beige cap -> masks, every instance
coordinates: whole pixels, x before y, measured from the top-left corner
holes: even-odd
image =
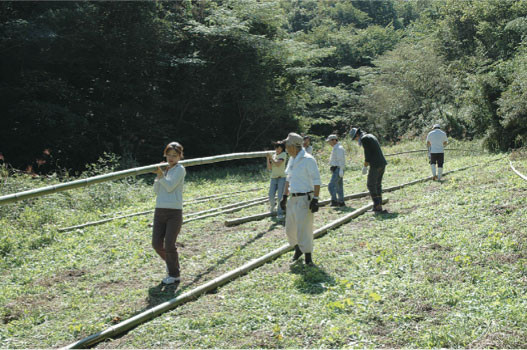
[[[338,140],[338,137],[334,134],[332,134],[328,136],[326,140],[327,141],[334,140]]]
[[[303,139],[299,134],[291,132],[291,133],[288,134],[288,137],[284,140],[283,141],[286,145],[287,146],[302,146],[303,144]]]

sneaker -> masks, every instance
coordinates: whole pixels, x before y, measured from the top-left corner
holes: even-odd
[[[338,207],[339,205],[339,203],[337,201],[331,200],[330,206],[333,207]]]
[[[277,217],[278,220],[282,220],[286,217],[282,214],[278,214]]]
[[[345,207],[346,205],[344,201],[343,202],[339,202],[338,205],[340,207]]]
[[[438,177],[437,176],[433,176],[433,181],[437,181],[438,179]]]
[[[178,277],[166,276],[162,281],[163,284],[173,284],[175,283],[180,282],[180,277]]]

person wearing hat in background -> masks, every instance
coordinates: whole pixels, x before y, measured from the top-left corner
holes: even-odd
[[[313,149],[311,145],[311,140],[310,136],[306,135],[304,136],[303,137],[303,146],[306,152],[312,155],[313,153]]]
[[[332,148],[332,150],[329,163],[332,176],[330,181],[328,185],[328,190],[331,196],[331,206],[345,206],[344,200],[343,179],[344,172],[345,166],[345,151],[343,147],[339,142],[337,135],[332,134],[327,137],[326,141]]]
[[[445,132],[441,130],[440,124],[433,124],[433,130],[428,133],[426,140],[430,155],[430,162],[433,180],[441,180],[443,170],[444,158],[444,147],[447,143],[447,136]],[[437,176],[436,173],[436,163],[437,165]]]
[[[287,152],[290,157],[286,170],[286,180],[284,192],[282,199],[280,203],[282,209],[286,209],[286,233],[289,244],[295,248],[295,252],[293,258],[293,262],[297,262],[304,253],[306,265],[313,265],[312,257],[313,247],[313,223],[314,213],[318,211],[318,199],[321,183],[319,171],[315,158],[303,149],[303,138],[299,135],[295,133],[289,133],[288,137],[284,140]],[[289,194],[292,195],[288,201]]]
[[[363,172],[369,166],[367,185],[371,197],[373,202],[373,211],[377,213],[385,213],[382,208],[382,180],[387,162],[384,156],[379,143],[377,139],[374,135],[363,132],[360,128],[352,128],[350,131],[350,136],[352,140],[357,140],[359,145],[363,147],[365,160]]]
[[[275,154],[271,156],[269,153],[267,156],[267,169],[271,171],[271,180],[268,194],[269,196],[269,203],[270,211],[273,212],[275,205],[275,196],[276,194],[279,201],[282,197],[286,178],[285,169],[287,156],[285,150],[285,146],[283,142],[279,141],[274,143],[275,149]],[[278,205],[277,214],[278,219],[283,219],[283,209]]]

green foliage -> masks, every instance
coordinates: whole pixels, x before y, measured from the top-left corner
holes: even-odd
[[[112,348],[318,348],[357,347],[378,348],[526,348],[527,322],[525,315],[526,238],[523,227],[527,226],[525,181],[508,170],[508,160],[481,151],[479,142],[461,142],[453,140],[453,146],[470,152],[446,151],[445,171],[472,164],[478,167],[446,175],[442,183],[427,181],[387,194],[389,215],[366,213],[315,241],[314,259],[316,267],[290,266],[291,252],[215,290],[131,330],[124,336],[99,345]],[[104,189],[127,199],[123,202],[110,200],[103,208],[92,207],[85,188],[0,207],[0,335],[0,348],[58,348],[110,327],[147,309],[184,293],[287,243],[282,225],[270,218],[245,224],[232,229],[224,229],[224,219],[254,214],[264,211],[264,206],[250,208],[240,213],[185,224],[178,238],[183,280],[177,289],[163,287],[159,284],[165,273],[164,265],[151,247],[151,216],[137,217],[69,232],[59,232],[55,229],[100,218],[101,214],[152,209],[154,195],[147,181],[125,186],[117,180]],[[258,164],[200,170],[188,167],[184,199],[256,187],[262,190],[211,202],[185,206],[185,214],[267,194],[268,177],[263,161]],[[388,187],[431,175],[424,152],[389,157],[383,185]],[[366,178],[361,175],[362,150],[348,140],[343,141],[350,159],[345,175],[345,194],[366,191]],[[369,199],[348,200],[346,208],[322,207],[315,217],[314,227],[319,228],[368,203]],[[330,175],[326,166],[330,153],[329,146],[316,140],[314,148],[325,184]],[[45,180],[24,175],[8,179],[8,186],[30,188],[39,187]],[[382,148],[386,154],[424,147],[421,139]],[[92,168],[111,168],[111,156]],[[526,158],[516,151],[513,161],[520,167]],[[322,189],[321,198],[328,198],[328,190]]]

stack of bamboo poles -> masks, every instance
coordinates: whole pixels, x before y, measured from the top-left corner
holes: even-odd
[[[107,339],[123,333],[180,305],[196,299],[201,295],[207,292],[215,289],[257,268],[266,263],[271,261],[288,252],[294,249],[291,245],[287,244],[279,248],[274,250],[263,256],[247,263],[238,268],[224,274],[192,290],[147,310],[135,316],[105,330],[94,334],[69,345],[63,349],[86,348]],[[350,213],[316,230],[313,234],[315,238],[321,237],[329,231],[342,225],[361,215],[373,207],[371,203]],[[383,204],[387,202],[387,200],[383,200]]]
[[[3,196],[0,197],[0,205],[19,201],[27,199],[77,188],[84,187],[98,183],[124,178],[130,176],[136,176],[152,172],[160,166],[166,166],[169,164],[165,163],[155,164],[111,173],[73,181],[69,182],[21,192]],[[186,167],[240,159],[264,157],[274,152],[272,151],[262,151],[260,152],[254,152],[236,153],[186,160],[179,162]]]

